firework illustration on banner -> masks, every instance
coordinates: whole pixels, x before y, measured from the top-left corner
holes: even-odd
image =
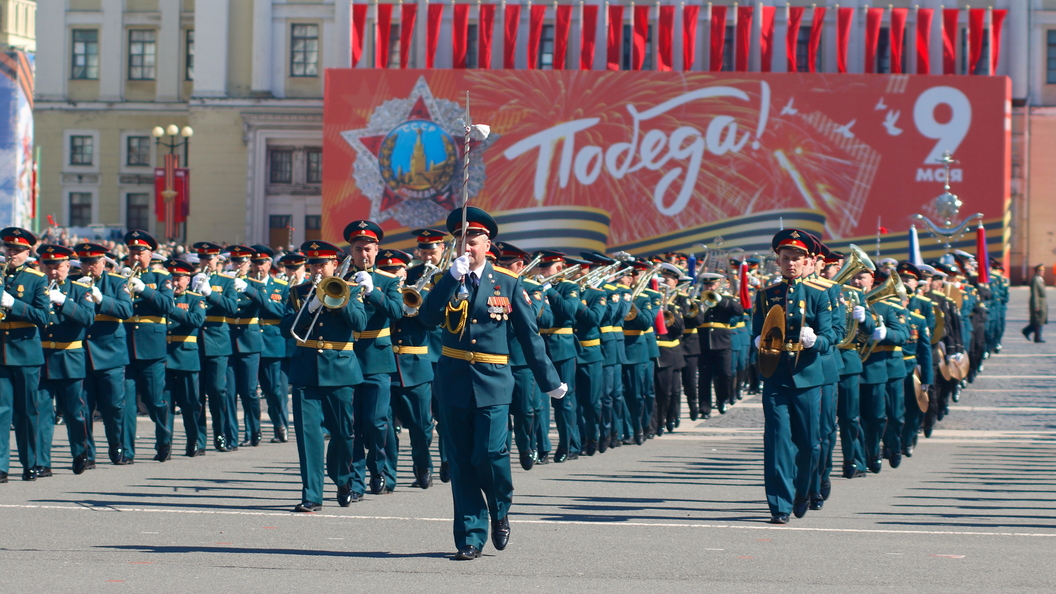
[[[370,219],[380,223],[392,219],[405,226],[423,227],[444,218],[449,211],[458,206],[462,190],[463,126],[461,120],[466,109],[457,102],[434,97],[424,78],[420,76],[408,98],[388,100],[374,110],[365,129],[343,131],[341,135],[357,153],[353,170],[353,177],[360,192],[372,201]],[[501,136],[494,133],[482,141],[470,141],[471,157],[469,191],[470,197],[476,196],[483,188],[486,177],[483,151]]]

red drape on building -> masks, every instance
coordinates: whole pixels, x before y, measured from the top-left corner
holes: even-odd
[[[456,69],[462,69],[466,68],[468,41],[469,4],[454,4],[453,9],[452,40],[453,44],[452,48],[452,66]]]
[[[999,62],[1002,26],[1008,11],[1004,9],[996,10],[992,10],[991,37],[990,43],[991,53],[991,63],[990,74],[996,74],[997,67]]]
[[[934,11],[935,10],[922,8],[917,10],[917,28],[916,43],[917,61],[916,74],[930,74],[930,36]]]
[[[723,56],[725,44],[727,6],[711,6],[711,13],[710,40],[710,60],[709,71],[721,71],[723,64]]]
[[[444,4],[430,3],[428,6],[427,16],[426,59],[426,68],[433,68],[439,39],[440,29],[442,22]]]
[[[478,68],[483,69],[490,69],[492,56],[494,24],[496,5],[492,4],[480,4],[479,43]]]
[[[669,71],[673,70],[673,44],[675,7],[672,5],[659,5],[658,26],[657,61],[656,70],[661,71]]]
[[[377,4],[377,41],[375,55],[375,68],[384,68],[388,67],[392,15],[394,4]]]
[[[683,71],[690,71],[695,62],[696,52],[697,26],[700,7],[695,5],[686,5],[683,10]]]
[[[879,37],[884,9],[882,8],[866,8],[865,54],[864,73],[875,73],[876,69],[876,59]]]
[[[547,5],[540,4],[530,6],[529,23],[529,34],[527,52],[527,69],[538,69],[539,49]]]
[[[558,5],[556,9],[554,45],[553,66],[553,70],[564,70],[565,68],[572,13],[573,5]]]
[[[751,42],[751,35],[753,12],[754,7],[750,6],[739,6],[737,12],[737,27],[735,61],[735,70],[741,72],[747,71],[749,67],[749,62]]]
[[[811,29],[808,50],[808,64],[809,72],[813,73],[816,72],[817,57],[822,37],[826,11],[826,7],[815,7]]]
[[[514,69],[516,65],[515,60],[521,6],[517,4],[506,4],[504,10],[504,19],[503,68],[508,69]]]
[[[351,63],[354,68],[357,65],[362,55],[364,40],[364,32],[368,6],[367,4],[352,4],[351,43]]]
[[[956,74],[956,43],[959,14],[959,9],[943,9],[943,74]]]
[[[584,5],[582,8],[581,38],[580,59],[580,70],[591,70],[593,67],[596,45],[597,23],[599,11],[599,5]]]
[[[638,5],[634,7],[633,16],[632,49],[631,70],[641,70],[644,64],[648,40],[650,5]]]
[[[985,28],[986,13],[988,9],[969,9],[969,13],[968,17],[969,23],[968,33],[969,39],[969,62],[967,74],[974,73],[983,55],[982,50]]]
[[[798,71],[797,54],[798,36],[803,15],[805,11],[805,7],[788,7],[788,20],[786,36],[786,48],[787,72],[794,72]]]
[[[411,3],[401,5],[400,28],[400,68],[403,69],[407,68],[411,51],[411,44],[413,39],[417,10],[417,4]]]
[[[850,33],[853,22],[855,8],[842,7],[837,10],[837,32],[836,45],[837,69],[839,73],[847,73],[847,61]]]
[[[622,5],[616,6],[610,5],[608,8],[608,21],[607,44],[606,67],[609,70],[619,70],[620,66],[622,35],[623,13],[624,8]]]
[[[903,74],[904,70],[902,65],[903,63],[905,32],[908,10],[907,8],[892,8],[890,26],[890,41],[891,73],[896,74]]]
[[[760,66],[762,72],[772,72],[774,32],[774,20],[776,11],[776,7],[770,6],[761,6],[760,23],[760,52],[761,62]]]

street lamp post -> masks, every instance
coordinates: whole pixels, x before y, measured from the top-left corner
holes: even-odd
[[[185,126],[181,129],[176,124],[171,124],[165,128],[157,125],[152,131],[152,135],[155,137],[157,146],[166,146],[169,150],[169,154],[175,154],[176,150],[182,147],[184,149],[183,164],[186,168],[189,162],[189,143],[190,139],[193,134],[193,130],[190,126]],[[169,140],[167,141],[161,140],[167,133]]]
[[[193,129],[187,125],[181,129],[176,124],[171,124],[166,127],[157,126],[153,128],[152,134],[155,138],[156,146],[163,146],[169,149],[165,161],[165,188],[161,193],[166,203],[166,239],[186,238],[185,223],[180,223],[178,233],[175,227],[175,206],[172,202],[178,194],[174,186],[174,174],[176,169],[180,167],[180,158],[177,150],[183,147],[183,163],[185,168],[189,163],[189,146],[190,138],[193,134]],[[162,139],[167,135],[167,140]]]

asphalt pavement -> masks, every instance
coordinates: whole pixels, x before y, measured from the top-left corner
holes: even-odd
[[[5,592],[188,592],[318,592],[340,588],[419,592],[871,592],[913,590],[932,592],[1052,592],[1056,585],[1056,334],[1048,344],[1029,343],[1018,333],[1026,318],[1026,290],[1015,288],[1002,353],[992,358],[929,440],[921,438],[916,453],[898,468],[854,480],[836,478],[826,506],[784,526],[769,525],[762,483],[762,412],[758,397],[748,396],[724,415],[692,423],[685,414],[676,433],[577,460],[523,471],[515,461],[511,545],[501,553],[488,544],[481,560],[453,562],[450,486],[437,481],[430,490],[411,489],[410,461],[402,454],[398,490],[341,509],[329,484],[321,513],[291,514],[301,495],[295,443],[269,444],[192,459],[177,456],[165,463],[149,461],[152,431],[148,420],[140,419],[141,461],[127,467],[104,465],[75,477],[62,428],[56,428],[55,477],[22,483],[16,460],[11,482],[0,486],[0,583]]]

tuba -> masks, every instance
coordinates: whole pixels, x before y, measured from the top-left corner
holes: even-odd
[[[854,288],[846,286],[854,277],[864,271],[875,271],[875,266],[865,252],[854,244],[850,244],[849,249],[850,253],[843,266],[831,280],[841,286],[841,291],[847,304],[846,318],[845,325],[847,332],[837,347],[846,347],[854,341],[858,330],[858,322],[853,317],[853,307],[864,305],[860,291]]]

